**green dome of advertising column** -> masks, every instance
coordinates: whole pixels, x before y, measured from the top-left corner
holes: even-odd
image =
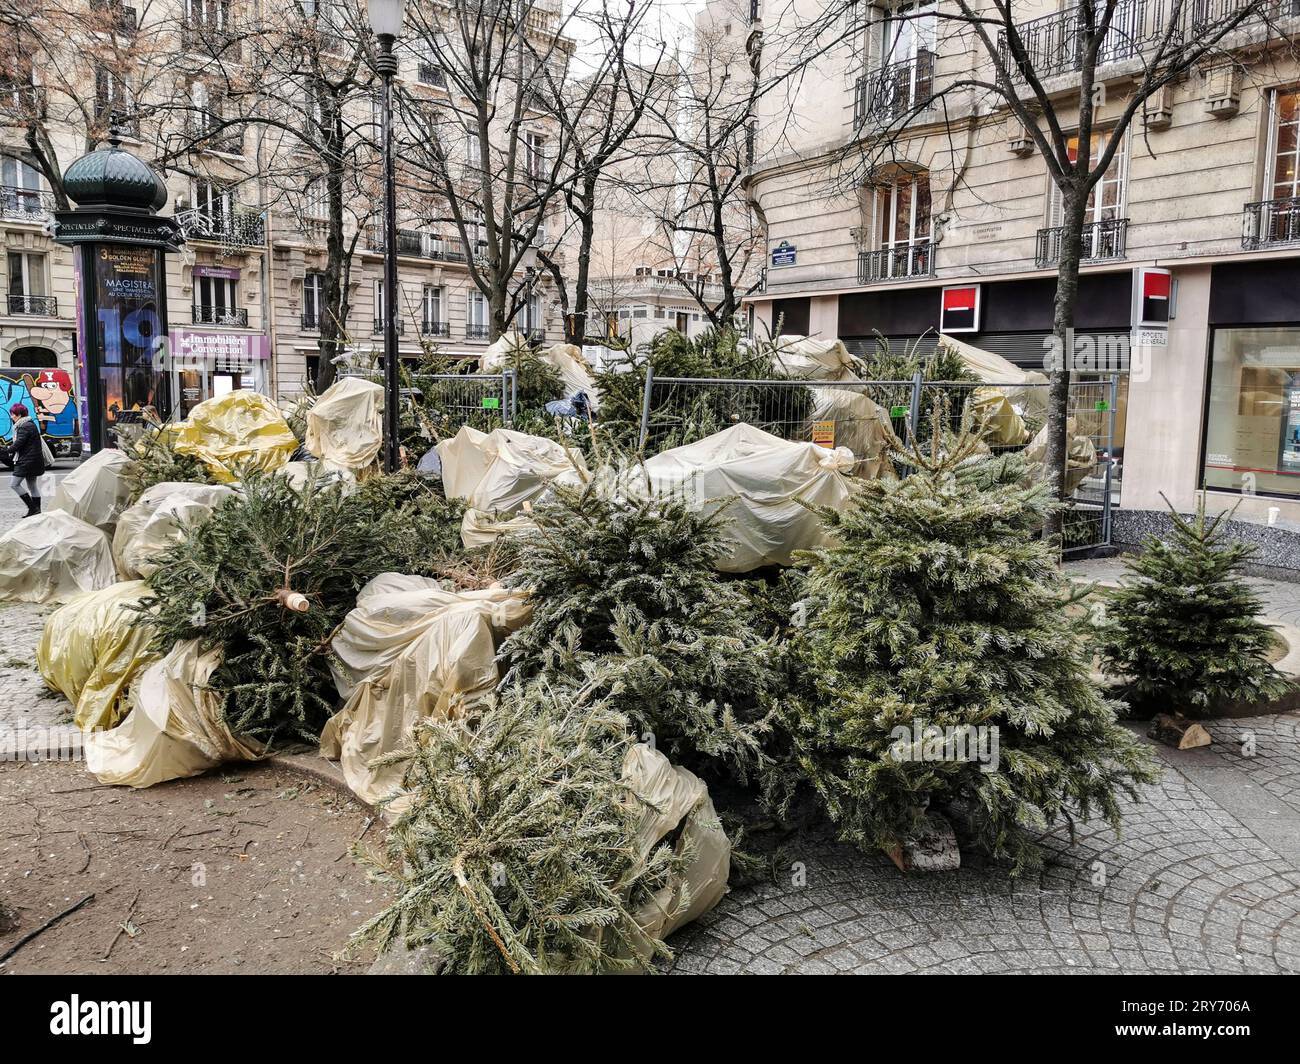
[[[73,248],[76,285],[78,363],[83,437],[92,452],[115,445],[117,425],[138,419],[149,406],[164,420],[171,414],[172,400],[168,367],[168,329],[166,299],[166,252],[178,250],[185,240],[174,219],[157,215],[168,199],[164,180],[146,163],[123,148],[115,131],[106,145],[73,162],[64,173],[64,190],[77,209],[54,214],[54,240]]]

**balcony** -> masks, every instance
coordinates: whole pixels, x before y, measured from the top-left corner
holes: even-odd
[[[298,222],[298,227],[305,241],[311,244],[323,245],[328,241],[329,224],[328,220],[315,218],[300,218]]]
[[[486,341],[489,337],[489,326],[485,324],[471,324],[466,324],[465,333],[465,339],[472,341]]]
[[[865,285],[891,280],[902,280],[934,276],[933,248],[928,240],[872,251],[859,253],[858,270],[858,284]]]
[[[1129,220],[1125,218],[1116,218],[1085,224],[1082,231],[1081,252],[1080,261],[1086,263],[1122,259],[1126,257],[1126,237]],[[1036,264],[1039,269],[1059,265],[1064,227],[1052,227],[1039,230],[1037,236]]]
[[[1250,250],[1300,244],[1300,197],[1290,197],[1247,204],[1244,210],[1243,225],[1243,249]]]
[[[181,31],[182,43],[185,50],[237,61],[241,54],[242,42],[233,29],[188,21],[182,25]]]
[[[0,186],[0,218],[9,221],[43,222],[55,208],[55,201],[51,193],[13,186]]]
[[[398,229],[397,234],[397,252],[398,256],[425,258],[439,261],[458,262],[466,261],[464,246],[460,240],[412,229]],[[369,231],[367,244],[371,251],[382,254],[384,250],[384,239],[382,229],[373,226]]]
[[[11,79],[0,79],[0,111],[13,116],[25,118],[38,118],[42,119],[46,117],[46,95],[44,87],[26,83],[16,82]]]
[[[447,84],[446,73],[440,64],[432,62],[419,62],[417,66],[417,81],[422,85],[445,88]]]
[[[445,321],[434,321],[424,320],[421,325],[421,335],[428,337],[450,337],[450,323]]]
[[[265,244],[265,227],[263,219],[258,212],[245,208],[236,208],[230,212],[214,211],[204,211],[198,207],[176,212],[175,219],[187,238],[192,240],[219,243],[224,246],[245,247],[257,247]]]
[[[58,313],[57,301],[56,297],[15,294],[11,293],[8,297],[8,312],[12,315],[29,315],[51,317],[56,317]]]
[[[859,78],[856,84],[855,99],[854,128],[860,130],[865,127],[888,127],[925,110],[934,92],[934,76],[935,54],[924,51],[911,59],[889,64]]]
[[[383,335],[385,328],[385,320],[381,317],[373,318],[373,335]],[[400,317],[395,321],[396,331],[399,336],[404,334],[404,320]]]
[[[528,327],[523,330],[523,335],[526,341],[532,344],[540,344],[545,342],[546,336],[546,331],[544,327]]]
[[[136,8],[123,5],[115,0],[92,0],[91,7],[97,14],[100,21],[95,28],[102,28],[106,32],[123,35],[132,35],[138,30],[138,16]]]
[[[201,305],[195,304],[192,308],[192,324],[200,324],[242,328],[248,328],[248,312],[246,308],[233,308]]]
[[[210,114],[195,114],[187,117],[184,128],[186,136],[194,140],[196,149],[242,156],[244,152],[244,131],[242,126],[225,124],[225,120],[218,115]]]

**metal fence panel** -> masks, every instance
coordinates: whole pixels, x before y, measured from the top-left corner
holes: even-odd
[[[500,373],[410,373],[410,384],[402,387],[403,398],[418,398],[422,416],[428,420],[439,436],[454,435],[464,424],[485,432],[512,425],[515,411],[516,387],[514,370],[506,370]],[[378,371],[352,371],[345,375],[362,377],[383,384],[383,375]]]
[[[642,453],[650,454],[689,443],[743,421],[786,440],[819,442],[829,447],[854,438],[856,417],[852,403],[837,404],[833,419],[819,420],[830,392],[865,395],[886,412],[896,437],[903,441],[918,435],[923,443],[932,431],[936,404],[943,401],[954,424],[959,422],[976,388],[1017,389],[1023,396],[1042,389],[1044,399],[1035,405],[1045,410],[1047,384],[968,382],[923,382],[919,375],[908,381],[811,382],[806,381],[657,377],[648,372],[644,389],[640,439]],[[1075,482],[1064,519],[1063,552],[1070,554],[1111,543],[1111,512],[1120,495],[1113,450],[1118,374],[1072,379],[1068,406],[1074,457],[1070,480]],[[1026,443],[989,446],[993,454],[1025,449]],[[1041,424],[1029,423],[1031,437]]]

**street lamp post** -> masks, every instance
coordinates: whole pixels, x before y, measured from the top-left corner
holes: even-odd
[[[394,156],[392,128],[392,81],[399,67],[393,47],[403,25],[405,0],[368,0],[368,17],[379,47],[376,68],[381,78],[381,130],[384,197],[384,254],[383,315],[385,366],[385,469],[391,473],[400,467],[399,414],[399,361],[397,331],[397,243]]]

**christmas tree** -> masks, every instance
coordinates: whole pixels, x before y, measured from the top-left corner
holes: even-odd
[[[332,632],[355,603],[356,592],[376,574],[390,570],[424,575],[436,571],[439,552],[459,546],[460,504],[448,502],[411,475],[375,476],[352,492],[311,479],[298,491],[287,478],[273,474],[250,477],[201,524],[156,559],[158,567],[149,577],[150,595],[141,604],[142,620],[155,628],[155,649],[165,654],[177,640],[198,638],[204,648],[220,647],[223,659],[211,682],[227,694],[226,723],[232,732],[270,741],[286,733],[313,742],[333,710],[335,693],[327,662]]]
[[[1118,827],[1120,794],[1132,794],[1153,775],[1145,754],[1089,679],[1089,657],[1081,627],[1066,611],[1070,598],[1052,550],[1038,534],[1051,502],[1042,485],[1025,486],[1023,462],[1016,455],[986,460],[967,418],[955,436],[933,436],[928,449],[913,445],[898,456],[917,471],[905,479],[867,481],[846,512],[824,512],[840,543],[811,554],[792,649],[801,676],[799,694],[784,703],[782,716],[795,758],[844,838],[862,847],[897,848],[921,829],[927,807],[958,806],[983,846],[1019,871],[1037,861],[1036,834],[1058,821],[1099,814]],[[935,411],[931,424],[947,424],[947,412]]]
[[[1256,703],[1280,697],[1290,689],[1289,681],[1272,666],[1267,657],[1276,636],[1260,618],[1263,605],[1245,580],[1244,567],[1254,552],[1248,544],[1226,540],[1224,524],[1231,512],[1208,518],[1201,498],[1195,515],[1189,519],[1171,510],[1172,532],[1167,540],[1150,536],[1141,553],[1126,558],[1127,572],[1137,579],[1107,597],[1100,634],[1103,662],[1108,671],[1123,681],[1118,693],[1136,708],[1204,716],[1220,704],[1234,702]]]
[[[412,949],[431,945],[449,974],[582,974],[634,969],[655,955],[669,955],[662,942],[642,934],[633,914],[689,862],[690,856],[659,845],[642,861],[635,836],[644,809],[621,779],[622,760],[631,743],[628,722],[597,696],[598,682],[576,689],[540,683],[510,691],[475,722],[430,719],[418,726],[406,782],[410,802],[389,832],[382,856],[359,851],[378,877],[396,891],[397,899],[355,934],[384,948],[399,940]]]
[[[650,733],[670,758],[694,769],[705,759],[723,763],[742,779],[764,764],[761,739],[768,726],[764,706],[780,689],[780,675],[773,665],[774,645],[757,634],[743,583],[722,578],[712,565],[720,549],[718,511],[697,512],[680,499],[655,497],[643,491],[622,490],[637,479],[635,471],[619,487],[597,479],[580,487],[555,486],[552,498],[531,510],[537,530],[518,542],[514,582],[529,589],[535,602],[533,620],[505,643],[501,654],[510,665],[510,682],[541,675],[574,683],[597,671],[605,676],[613,706],[628,716],[639,734]]]

